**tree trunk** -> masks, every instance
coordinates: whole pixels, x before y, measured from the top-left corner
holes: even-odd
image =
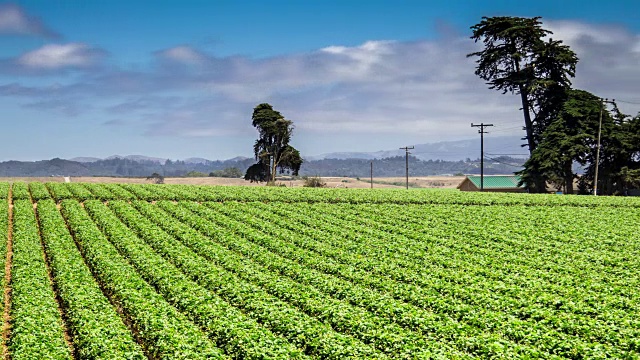
[[[270,173],[271,178],[271,182],[275,183],[276,171],[276,160],[274,155],[273,158],[269,160],[271,160],[271,170],[270,168],[271,175]]]
[[[565,185],[565,190],[566,194],[572,194],[574,193],[573,182],[572,161],[566,161],[564,165]]]
[[[537,146],[533,134],[533,125],[530,114],[529,109],[530,105],[528,97],[528,93],[526,89],[523,85],[519,85],[519,90],[521,97],[524,118],[525,122],[525,126],[526,136],[530,154],[531,155]],[[542,193],[546,193],[546,179],[541,175],[533,178],[535,192]],[[519,66],[516,67],[519,69]]]
[[[525,124],[526,135],[530,154],[530,156],[536,147],[536,144],[533,135],[533,126],[529,110],[530,106],[528,97],[528,93],[525,87],[519,84],[519,92],[520,92],[523,109]]]

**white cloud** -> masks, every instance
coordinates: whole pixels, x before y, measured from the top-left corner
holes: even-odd
[[[51,38],[57,38],[59,35],[45,26],[39,19],[30,16],[19,6],[12,4],[0,4],[0,34],[19,35],[24,35],[41,36]]]
[[[100,58],[104,55],[103,51],[89,47],[88,45],[80,43],[70,43],[66,44],[51,44],[45,45],[35,50],[26,53],[17,58],[16,61],[19,65],[29,69],[44,70],[50,70],[73,67],[89,67],[95,65]]]
[[[198,64],[202,63],[206,60],[206,56],[189,46],[178,46],[172,48],[161,51],[157,53],[162,59],[174,62],[185,64]]]
[[[329,54],[336,59],[347,60],[345,61],[336,61],[336,66],[332,70],[336,75],[352,77],[365,75],[370,71],[372,67],[384,61],[385,56],[393,56],[393,50],[394,42],[388,41],[368,41],[361,45],[356,47],[332,46],[321,49],[320,51]]]

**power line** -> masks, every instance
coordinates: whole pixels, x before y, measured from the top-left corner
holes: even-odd
[[[620,100],[619,99],[614,101],[624,103],[628,104],[639,105],[640,105],[640,102],[634,102],[622,100]]]
[[[514,120],[510,121],[494,123],[494,125],[499,126],[506,125],[517,124],[521,124],[522,122],[522,120]]]
[[[520,129],[524,130],[524,127],[518,126],[517,127],[501,128],[503,129],[495,130],[491,131],[491,133],[496,133],[500,132],[511,131],[516,129]]]
[[[506,145],[498,147],[492,147],[491,150],[496,151],[509,148],[509,149],[513,149],[514,148],[513,144],[508,144],[510,145]],[[518,147],[523,147],[520,145],[518,145]]]

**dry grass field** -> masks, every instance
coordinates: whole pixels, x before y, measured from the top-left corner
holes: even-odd
[[[242,179],[236,178],[219,178],[215,177],[185,178],[180,177],[178,178],[166,178],[164,183],[171,184],[215,185],[230,186],[264,186],[264,184],[251,183]],[[426,177],[409,177],[409,186],[413,188],[440,188],[449,189],[456,188],[459,183],[465,178],[463,177],[449,176],[430,176]],[[327,188],[370,188],[369,178],[362,178],[359,180],[355,178],[337,177],[321,177],[325,183]],[[106,177],[70,177],[71,182],[104,183],[149,183],[145,178]],[[374,178],[373,188],[403,188],[405,185],[405,177],[384,177]],[[31,182],[35,181],[42,182],[64,182],[64,177],[1,177],[0,181],[12,182],[17,181]],[[282,180],[277,183],[281,183],[289,187],[301,187],[305,184],[303,180]]]

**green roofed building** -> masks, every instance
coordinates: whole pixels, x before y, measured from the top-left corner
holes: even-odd
[[[522,187],[518,185],[520,178],[519,176],[511,175],[492,175],[490,176],[484,176],[484,191],[491,192],[525,192],[526,190]],[[460,184],[457,188],[461,191],[480,191],[481,187],[481,176],[467,176]]]

